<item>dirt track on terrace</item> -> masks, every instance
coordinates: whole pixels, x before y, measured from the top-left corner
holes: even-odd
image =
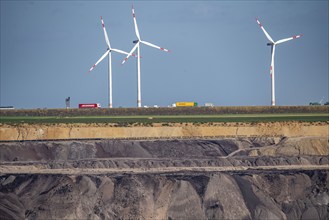
[[[288,171],[299,170],[297,171],[306,170],[329,170],[329,164],[323,165],[287,165],[265,166],[250,167],[238,166],[214,167],[172,167],[150,168],[144,169],[146,168],[99,168],[95,169],[89,168],[77,168],[55,169],[49,169],[40,165],[31,166],[31,165],[24,166],[20,166],[10,165],[11,166],[2,165],[0,168],[0,173],[5,174],[50,174],[73,175],[85,175],[118,174],[122,173],[127,174],[141,174],[170,173],[193,172],[217,172],[252,171]]]

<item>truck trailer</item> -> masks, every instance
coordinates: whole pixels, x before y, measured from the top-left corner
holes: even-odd
[[[98,103],[93,103],[89,104],[79,104],[79,108],[101,108],[101,105]]]
[[[194,107],[198,106],[198,103],[196,102],[176,102],[175,105],[177,107]]]

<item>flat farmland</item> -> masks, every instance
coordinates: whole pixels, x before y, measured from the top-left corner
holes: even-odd
[[[121,108],[79,109],[28,109],[0,110],[0,123],[5,124],[15,124],[26,123],[30,124],[39,123],[106,123],[129,124],[140,123],[144,124],[161,123],[200,123],[223,122],[254,122],[297,121],[306,122],[329,121],[329,106],[230,106],[222,107],[194,107],[160,108]]]
[[[18,124],[22,123],[33,124],[46,123],[44,124],[53,123],[105,123],[128,124],[132,124],[139,123],[143,124],[162,123],[201,123],[224,122],[263,122],[290,121],[313,122],[320,122],[329,121],[329,113],[295,113],[281,114],[230,114],[208,115],[157,115],[115,116],[67,116],[63,117],[59,116],[1,116],[0,123],[5,124]]]

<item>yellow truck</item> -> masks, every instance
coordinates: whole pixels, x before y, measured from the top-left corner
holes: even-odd
[[[175,107],[194,107],[198,106],[198,103],[196,102],[176,102],[175,105]]]

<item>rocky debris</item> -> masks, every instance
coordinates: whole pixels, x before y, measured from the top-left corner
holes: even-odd
[[[268,137],[264,138],[254,137],[256,138],[235,138],[201,139],[151,140],[105,140],[73,141],[36,141],[14,142],[0,142],[0,162],[7,161],[63,161],[102,158],[169,158],[173,159],[178,158],[216,158],[226,156],[232,157],[243,156],[302,156],[306,155],[319,156],[329,155],[329,139],[324,137],[290,138],[272,138]]]
[[[33,167],[37,170],[40,169],[74,169],[78,168],[83,169],[117,169],[119,173],[120,169],[150,170],[148,169],[161,170],[161,168],[197,168],[235,167],[240,167],[253,168],[271,166],[269,167],[284,166],[304,166],[329,165],[327,156],[317,156],[309,157],[311,156],[293,157],[271,157],[267,156],[251,157],[247,156],[245,157],[223,158],[184,158],[180,159],[176,158],[173,159],[169,158],[119,158],[97,159],[72,160],[68,161],[55,161],[41,162],[37,161],[21,162],[2,162],[1,165],[8,167],[22,167],[26,166]]]
[[[249,155],[262,155],[275,156],[273,155],[280,156],[288,156],[311,155],[329,155],[329,141],[328,137],[326,138],[316,138],[302,137],[297,138],[285,138],[281,139],[279,143],[275,145],[269,145],[268,147],[251,150],[249,151]]]
[[[188,173],[133,175],[128,174],[112,175],[86,175],[82,176],[52,175],[16,175],[13,180],[13,175],[4,175],[0,177],[0,214],[3,219],[263,219],[328,219],[329,191],[329,171],[302,171],[274,173],[270,172],[256,173]]]
[[[0,165],[10,167],[29,167],[38,170],[42,167],[50,170],[69,169],[77,171],[67,174],[32,174],[0,174],[0,219],[262,219],[329,219],[329,169],[312,170],[293,169],[289,167],[294,166],[328,165],[328,138],[257,138],[240,138],[180,140],[100,140],[78,141],[47,141],[5,142],[0,143]],[[192,168],[221,167],[240,167],[255,168],[272,165],[273,169],[249,169],[202,172]],[[99,170],[110,167],[118,172],[99,174],[94,173],[79,174],[79,170],[86,169]],[[119,171],[127,168],[143,170],[156,168],[156,172],[139,173]],[[191,171],[179,171],[163,172],[168,168],[187,168]],[[275,169],[279,166],[284,166],[289,168],[284,170]]]
[[[242,138],[236,139],[230,138],[228,139],[207,139],[185,140],[111,140],[67,141],[37,142],[13,142],[0,144],[0,163],[3,165],[33,165],[51,169],[80,168],[140,168],[142,169],[168,167],[219,167],[232,166],[236,167],[241,166],[247,167],[266,166],[301,165],[324,165],[329,164],[328,154],[325,154],[328,147],[326,140],[322,138],[313,139],[309,138],[282,138],[278,140],[277,138]],[[298,154],[292,157],[290,154],[285,155],[281,149],[286,148],[290,152],[300,147],[305,148],[303,141],[310,143],[310,150],[306,151],[298,151]]]

